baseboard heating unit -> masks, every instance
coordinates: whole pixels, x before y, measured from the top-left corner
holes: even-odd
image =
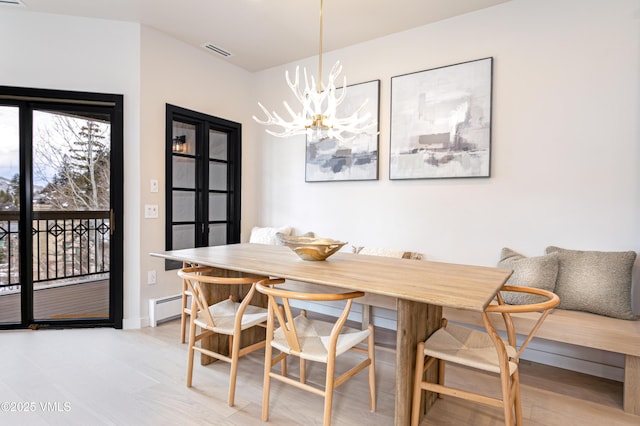
[[[180,317],[182,308],[181,301],[182,294],[174,295],[156,299],[149,299],[149,316],[150,324],[153,328],[164,322],[175,319]]]

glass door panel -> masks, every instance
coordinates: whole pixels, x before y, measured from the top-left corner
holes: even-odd
[[[67,319],[82,319],[109,318],[110,288],[110,191],[111,125],[109,115],[83,111],[33,110],[33,198],[31,207],[33,212],[32,244],[33,290],[33,316],[35,321]]]
[[[195,192],[188,192],[173,190],[173,218],[175,222],[188,222],[195,223],[195,212],[196,196]]]
[[[228,134],[214,130],[209,130],[209,159],[227,161],[228,157]]]
[[[187,158],[174,156],[173,160],[173,170],[172,174],[173,182],[173,186],[177,188],[181,188],[195,190],[195,167],[196,163],[195,158]]]
[[[209,242],[211,246],[222,245],[227,244],[227,224],[214,224],[209,226]]]
[[[209,193],[209,221],[226,221],[227,217],[227,194],[223,193]]]
[[[197,148],[197,125],[175,120],[172,123],[172,192],[171,196],[172,234],[173,248],[177,249],[194,247],[196,240],[196,225],[197,219],[196,215],[197,201],[197,160],[196,156]]]
[[[19,139],[19,108],[10,106],[0,106],[0,323],[21,323],[21,289],[19,273],[19,211],[19,166],[20,162],[19,153],[20,146]]]
[[[191,248],[195,247],[195,225],[173,225],[172,239],[173,243],[173,249]]]
[[[209,188],[208,201],[209,245],[218,245],[227,243],[226,234],[227,225],[229,220],[228,213],[228,190],[229,192],[228,179],[229,168],[228,161],[228,134],[226,133],[210,129],[209,134],[209,180],[208,184]]]
[[[209,189],[212,190],[223,191],[227,192],[227,178],[228,168],[226,163],[220,163],[211,161],[209,165]]]

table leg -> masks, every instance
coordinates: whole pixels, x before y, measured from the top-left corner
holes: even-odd
[[[423,341],[431,334],[440,327],[440,323],[442,316],[442,307],[401,299],[397,300],[397,336],[396,369],[395,421],[396,426],[409,425],[411,420],[411,411],[416,350],[418,342]],[[423,403],[428,407],[432,405],[436,398],[435,394],[429,392]],[[434,368],[430,369],[427,373],[433,382],[437,379],[437,364]]]
[[[625,357],[625,374],[623,400],[624,407],[624,411],[636,415],[640,415],[640,357],[627,354]]]

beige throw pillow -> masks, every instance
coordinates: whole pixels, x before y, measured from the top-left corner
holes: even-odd
[[[501,268],[512,269],[514,272],[507,282],[507,285],[538,288],[554,292],[559,267],[557,254],[551,254],[543,256],[533,257],[527,257],[509,248],[502,248],[500,259],[497,266]],[[538,303],[547,299],[539,296],[522,293],[508,292],[503,292],[502,295],[505,303],[516,305]]]
[[[258,226],[252,228],[249,241],[250,243],[254,243],[276,245],[282,245],[280,240],[277,238],[276,234],[280,233],[288,236],[292,234],[293,228],[289,226],[279,227],[281,228],[269,227],[256,227]]]
[[[408,259],[421,260],[423,257],[422,253],[406,251],[389,249],[382,248],[360,247],[352,246],[352,252],[356,254],[371,255],[376,256],[391,257]]]
[[[632,269],[637,255],[634,251],[616,252],[584,251],[566,249],[551,246],[546,249],[546,253],[558,253],[559,268],[556,288],[556,292],[560,298],[559,308],[582,311],[623,319],[635,319],[632,309],[631,295]]]

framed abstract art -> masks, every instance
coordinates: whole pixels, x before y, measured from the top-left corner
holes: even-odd
[[[492,57],[393,77],[391,83],[390,179],[490,177],[491,140],[492,68]]]
[[[371,134],[359,135],[348,141],[341,141],[335,138],[327,137],[307,137],[306,144],[306,156],[305,182],[378,180],[378,128]],[[373,81],[347,86],[347,94],[344,101],[338,106],[338,116],[346,117],[352,114],[368,99],[368,101],[360,113],[364,114],[368,113],[379,122],[379,100],[380,80]],[[336,90],[339,97],[342,88]]]

